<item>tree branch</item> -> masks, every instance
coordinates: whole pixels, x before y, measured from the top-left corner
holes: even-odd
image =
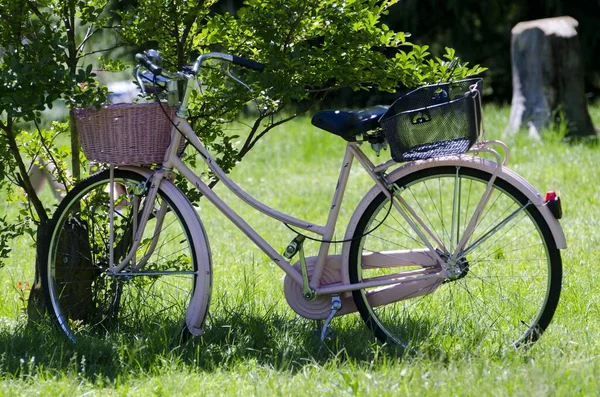
[[[238,152],[238,161],[240,161],[255,145],[265,134],[274,128],[291,120],[306,112],[315,106],[322,101],[325,95],[323,97],[316,99],[303,109],[297,112],[290,116],[279,120],[270,124],[259,134],[251,142],[251,136],[248,137],[245,143],[243,148]],[[266,117],[271,116],[275,114],[280,112],[282,108],[268,115],[264,116]],[[257,131],[255,129],[251,135],[255,135],[253,134]],[[255,122],[256,129],[257,127]]]
[[[91,24],[88,28],[84,37],[81,41],[77,47],[77,51],[78,53],[82,51],[85,46],[86,42],[95,34],[94,28]]]
[[[35,3],[34,1],[28,0],[27,3],[27,4],[30,9],[37,17],[42,18],[43,16],[43,15],[39,10],[39,9]]]
[[[77,64],[79,59],[78,54],[75,35],[75,5],[71,3],[71,6],[65,6],[62,17],[63,22],[67,31],[67,42],[68,52],[67,65],[71,73],[75,74],[77,70]],[[76,128],[73,109],[70,109],[70,117],[69,121],[71,138],[72,168],[73,177],[76,182],[81,178],[81,167],[79,159],[80,146]]]
[[[48,219],[45,209],[30,181],[28,176],[26,167],[18,147],[14,133],[12,120],[8,119],[6,124],[2,128],[6,133],[10,151],[18,166],[17,180],[18,184],[23,188],[34,208],[39,218],[39,222],[46,222]]]
[[[204,7],[204,1],[198,1],[191,11],[186,15],[183,18],[185,24],[184,29],[181,36],[181,42],[186,43],[194,23],[198,17],[202,8]]]
[[[65,188],[67,193],[69,190],[68,185],[63,168],[60,166],[52,154],[44,139],[37,121],[35,121],[35,125],[38,132],[39,138],[42,145],[47,155],[57,171],[58,177],[60,181]]]
[[[240,150],[237,155],[238,160],[242,159],[245,155],[251,148],[252,144],[252,140],[257,131],[260,126],[263,119],[270,116],[275,113],[270,114],[262,115],[255,121],[248,136],[245,141],[243,146]]]
[[[84,57],[98,53],[106,52],[111,51],[115,49],[123,47],[123,45],[115,45],[115,46],[99,50],[96,50],[88,52],[85,53],[80,56],[79,55],[79,59],[84,58]]]
[[[282,51],[284,54],[289,47],[289,44],[292,38],[292,36],[298,25],[303,18],[305,13],[306,13],[307,7],[305,6],[291,25],[286,37],[282,44]]]
[[[77,128],[75,121],[75,113],[72,107],[69,112],[69,126],[71,138],[72,168],[74,182],[78,182],[81,177],[81,164],[79,156],[80,150],[80,145],[78,133]]]
[[[344,88],[349,87],[347,86],[340,86],[338,87],[330,87],[315,89],[308,89],[307,92],[312,93],[325,93],[335,91]]]

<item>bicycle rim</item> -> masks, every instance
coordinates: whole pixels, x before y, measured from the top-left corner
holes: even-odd
[[[80,182],[62,202],[54,216],[48,246],[47,265],[43,274],[47,301],[52,316],[61,330],[74,342],[83,334],[99,335],[114,332],[136,335],[161,334],[169,338],[179,336],[184,328],[185,313],[193,293],[198,269],[194,246],[187,223],[171,199],[160,189],[152,205],[153,210],[135,257],[120,273],[112,274],[108,271],[111,241],[109,221],[111,213],[109,203],[110,182],[108,170]],[[142,209],[147,205],[145,194],[139,191],[146,181],[143,176],[131,171],[115,170],[113,224],[113,263],[118,264],[127,254],[132,243],[133,232]],[[162,204],[166,209],[160,233],[156,233],[157,215]],[[150,258],[139,268],[142,259],[148,253]]]
[[[481,348],[496,351],[507,346],[518,346],[535,342],[550,323],[558,302],[562,274],[560,254],[547,225],[539,212],[518,189],[503,180],[496,179],[492,193],[474,229],[457,261],[451,264],[451,276],[423,286],[402,299],[384,306],[376,306],[374,297],[390,286],[353,291],[353,297],[363,319],[380,341],[391,341],[407,348],[435,346],[448,350]],[[491,176],[486,172],[466,167],[447,166],[427,169],[410,174],[395,182],[403,199],[435,237],[433,246],[445,261],[450,258],[466,230]],[[423,271],[423,267],[416,265],[368,268],[361,265],[361,255],[411,249],[423,250],[428,248],[398,211],[393,210],[380,227],[360,240],[361,233],[384,220],[390,201],[381,193],[366,208],[354,233],[360,239],[352,243],[349,267],[350,280],[354,283],[390,274],[406,274],[411,271]],[[429,269],[435,273],[443,270],[439,263]]]

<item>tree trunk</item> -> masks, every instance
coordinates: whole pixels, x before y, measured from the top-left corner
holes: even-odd
[[[540,130],[549,126],[560,112],[567,122],[567,137],[583,137],[597,135],[588,112],[584,88],[584,78],[580,55],[580,47],[577,32],[578,22],[574,19],[566,16],[518,23],[512,30],[511,52],[512,64],[513,94],[509,124],[506,129],[506,133],[513,134],[523,126],[527,127],[532,134],[539,134]]]
[[[74,218],[67,221],[63,226],[61,238],[57,243],[56,249],[59,254],[54,272],[56,279],[62,283],[60,293],[61,304],[69,303],[69,312],[64,314],[75,320],[83,320],[93,317],[96,313],[96,306],[94,300],[92,285],[100,273],[92,263],[92,259],[89,232],[86,223],[78,219]],[[50,221],[40,223],[37,231],[36,264],[34,285],[32,287],[28,303],[28,322],[36,322],[45,312],[45,297],[41,282],[41,266],[47,266],[46,257],[50,234]]]
[[[71,142],[72,164],[72,172],[74,181],[77,182],[81,179],[81,166],[79,156],[80,150],[80,146],[79,137],[75,120],[75,114],[74,109],[71,108],[70,111],[69,126],[70,130]]]
[[[50,221],[46,219],[46,220],[40,222],[36,234],[36,257],[34,282],[31,288],[27,306],[28,322],[30,324],[35,324],[44,314],[46,310],[44,293],[42,287],[40,269],[43,262],[42,255],[44,255],[45,250],[44,244],[47,244],[50,230]]]

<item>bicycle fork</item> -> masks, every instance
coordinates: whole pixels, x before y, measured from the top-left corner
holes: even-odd
[[[135,255],[140,245],[148,221],[154,209],[154,201],[157,195],[160,182],[164,176],[163,173],[156,172],[151,175],[144,184],[146,186],[134,186],[132,193],[136,198],[134,199],[132,220],[133,224],[133,240],[127,255],[119,264],[115,265],[114,250],[114,216],[116,215],[115,204],[115,192],[114,167],[111,166],[110,171],[109,197],[110,207],[109,223],[110,231],[110,244],[109,251],[110,265],[108,271],[113,275],[119,273],[130,263],[132,264],[131,270],[134,271],[141,269],[146,263],[153,253],[162,229],[163,222],[167,209],[167,204],[163,201],[155,215],[156,219],[156,223],[152,237],[152,241],[145,255],[137,263]],[[138,197],[146,196],[140,217],[138,215]],[[150,181],[150,188],[147,187]]]

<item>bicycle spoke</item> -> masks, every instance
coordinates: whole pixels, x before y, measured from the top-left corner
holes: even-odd
[[[462,253],[467,254],[475,249],[493,235],[499,230],[500,230],[529,206],[531,204],[530,202],[518,209],[502,221],[496,226],[473,243],[467,248]]]
[[[544,219],[533,204],[517,189],[497,177],[490,185],[491,175],[468,167],[449,166],[441,168],[434,167],[409,174],[394,182],[404,192],[403,196],[416,212],[429,230],[444,242],[442,258],[447,277],[443,283],[430,290],[416,288],[406,295],[401,287],[392,295],[385,295],[389,301],[396,295],[398,299],[382,307],[377,294],[386,292],[385,288],[369,288],[353,293],[355,303],[364,320],[379,339],[396,341],[402,345],[415,347],[432,342],[453,346],[457,341],[486,349],[496,349],[500,346],[514,346],[535,341],[547,326],[555,310],[560,283],[560,257]],[[350,247],[351,265],[349,271],[352,282],[380,277],[394,277],[400,268],[361,266],[359,259],[366,251],[379,252],[393,251],[397,247],[406,250],[421,250],[424,244],[416,238],[414,228],[402,218],[389,216],[378,229],[365,237],[359,233],[370,229],[374,219],[383,220],[386,198],[382,195],[372,200],[358,223],[355,235],[361,236],[361,241]],[[461,250],[457,244],[464,244],[465,249]]]
[[[136,272],[133,259],[121,272],[114,274],[109,273],[110,217],[109,195],[104,193],[108,172],[93,177],[80,188],[81,192],[72,193],[75,197],[62,210],[64,214],[59,214],[55,241],[63,243],[52,243],[52,267],[50,276],[53,306],[57,322],[72,340],[76,340],[76,332],[94,333],[115,330],[122,332],[155,332],[165,327],[182,326],[198,275],[189,233],[184,219],[173,207],[161,189],[154,203],[149,203],[143,198],[138,210],[131,204],[138,198],[127,195],[128,188],[116,198],[113,224],[115,255],[115,261],[123,261],[132,247],[134,221],[149,204],[153,213],[142,230],[140,243],[134,258],[146,258],[144,270]],[[136,178],[134,186],[147,179],[131,172],[115,170],[115,183],[124,186],[131,186],[130,181],[122,175]],[[73,246],[68,224],[71,219],[82,220],[82,228],[74,230],[79,242]],[[164,220],[156,218],[156,208],[160,208],[163,203],[167,206]]]

